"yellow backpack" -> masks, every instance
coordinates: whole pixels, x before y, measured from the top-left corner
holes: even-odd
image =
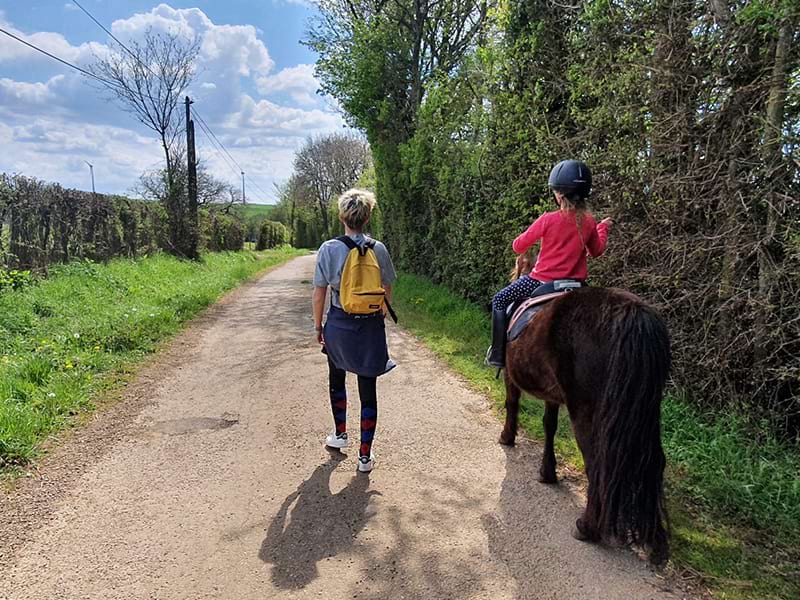
[[[386,292],[382,285],[380,265],[374,250],[375,241],[368,238],[363,246],[359,246],[348,236],[342,236],[337,239],[347,245],[350,250],[347,256],[342,272],[339,293],[340,300],[343,310],[348,313],[358,315],[371,314],[382,310],[385,304],[396,322],[396,318],[386,299]]]

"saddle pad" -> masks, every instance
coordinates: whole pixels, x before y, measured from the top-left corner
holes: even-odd
[[[507,341],[513,341],[520,335],[535,314],[540,311],[547,302],[561,296],[570,290],[564,290],[527,299],[522,302],[515,311],[509,323],[507,331]]]

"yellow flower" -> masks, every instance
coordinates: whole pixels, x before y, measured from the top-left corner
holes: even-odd
[[[66,369],[71,369],[75,366],[71,363],[73,362],[67,362],[65,366]]]

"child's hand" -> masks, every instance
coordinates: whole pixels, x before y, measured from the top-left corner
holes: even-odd
[[[608,217],[604,219],[600,222],[610,227],[613,226],[614,222],[611,217]]]

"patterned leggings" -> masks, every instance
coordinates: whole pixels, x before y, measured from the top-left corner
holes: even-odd
[[[377,422],[377,410],[376,377],[368,377],[358,376],[358,387],[361,406],[361,440],[359,456],[369,456]],[[329,384],[330,398],[333,416],[337,433],[346,433],[347,421],[347,394],[345,385],[346,371],[336,368],[329,358]]]
[[[515,302],[528,297],[543,283],[526,275],[521,277],[497,293],[492,300],[492,310],[506,310],[508,306]]]

